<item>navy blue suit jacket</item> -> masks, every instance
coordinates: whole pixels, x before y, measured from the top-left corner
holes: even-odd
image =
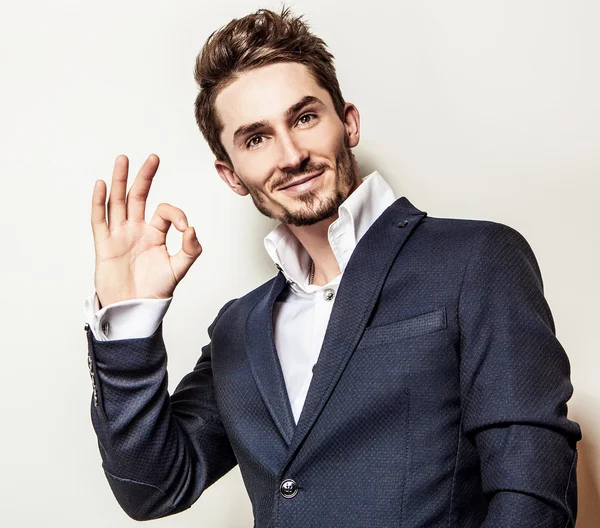
[[[92,417],[108,482],[123,509],[136,520],[163,517],[189,508],[207,487],[238,463],[251,501],[257,527],[315,528],[332,527],[573,527],[576,513],[576,443],[580,438],[579,426],[567,418],[567,401],[572,394],[567,356],[555,336],[553,319],[544,297],[540,271],[527,241],[512,228],[493,222],[431,218],[401,197],[376,220],[354,251],[342,279],[302,414],[295,425],[273,339],[272,310],[277,297],[288,286],[282,273],[246,295],[225,304],[208,330],[210,339],[195,367],[169,396],[162,326],[149,338],[98,342],[88,329],[89,358],[94,382]]]

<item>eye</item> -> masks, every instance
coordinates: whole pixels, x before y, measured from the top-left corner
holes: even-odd
[[[305,113],[307,114],[303,114],[298,120],[298,123],[303,124],[307,124],[315,120],[318,116],[315,114],[309,113]]]
[[[261,141],[256,141],[261,139],[264,137],[261,135],[256,135],[252,137],[246,142],[246,148],[252,149],[258,146],[263,142]]]

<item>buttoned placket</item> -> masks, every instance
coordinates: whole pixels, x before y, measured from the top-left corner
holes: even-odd
[[[310,386],[316,365],[327,328],[327,324],[322,324],[329,320],[337,292],[337,290],[341,276],[338,276],[327,284],[323,286],[316,287],[312,285],[307,285],[307,289],[314,288],[314,290],[309,292],[312,298],[314,308],[313,313],[313,323],[310,330],[312,334],[310,341],[310,350],[313,356],[311,369],[295,399],[297,401],[304,402]]]

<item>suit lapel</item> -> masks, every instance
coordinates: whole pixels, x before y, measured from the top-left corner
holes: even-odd
[[[274,341],[272,318],[274,303],[286,284],[285,278],[281,272],[275,278],[271,287],[252,309],[246,321],[246,350],[252,372],[263,400],[275,424],[289,446],[295,427],[295,423]]]
[[[361,337],[390,268],[400,250],[410,234],[426,214],[413,206],[406,198],[402,197],[392,204],[375,222],[359,242],[347,266],[340,283],[318,360],[298,424],[295,423],[274,341],[272,315],[275,301],[286,285],[285,278],[281,272],[276,276],[270,289],[259,300],[250,312],[246,321],[246,350],[251,369],[261,395],[274,423],[289,446],[289,462],[314,424],[335,386]]]
[[[305,403],[291,442],[288,463],[300,446],[321,412],[359,341],[365,328],[390,268],[398,253],[412,231],[427,214],[414,207],[406,198],[402,197],[392,204],[375,222],[359,242],[345,270],[340,283],[318,360],[314,372]]]

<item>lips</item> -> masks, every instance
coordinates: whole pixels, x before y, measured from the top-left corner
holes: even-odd
[[[311,175],[305,176],[304,176],[285,185],[286,186],[279,187],[279,190],[283,190],[293,186],[301,184],[314,178],[321,175],[324,171],[325,170],[322,170],[318,172]]]

